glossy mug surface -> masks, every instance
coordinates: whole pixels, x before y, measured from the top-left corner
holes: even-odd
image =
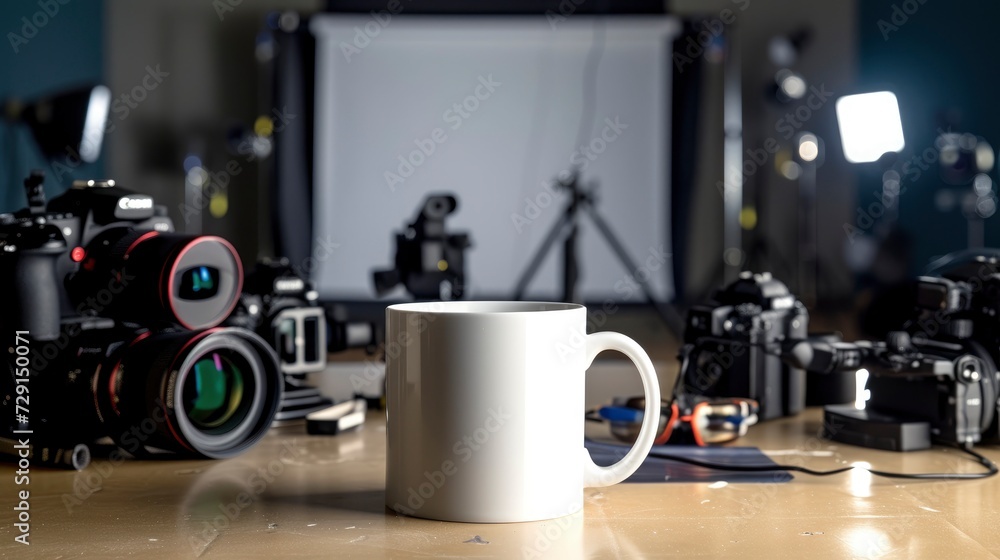
[[[521,302],[431,302],[388,306],[386,334],[387,440],[386,503],[389,508],[408,515],[440,520],[470,522],[515,522],[548,519],[575,513],[583,507],[583,488],[617,484],[634,472],[650,450],[659,418],[659,385],[650,359],[638,344],[622,334],[610,332],[586,334],[586,308],[577,304]],[[645,393],[646,410],[636,445],[617,463],[607,467],[596,466],[584,446],[584,410],[585,372],[599,352],[612,349],[627,355],[638,367]]]

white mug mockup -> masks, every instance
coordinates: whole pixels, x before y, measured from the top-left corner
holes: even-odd
[[[386,505],[403,514],[433,519],[468,522],[514,522],[550,519],[582,510],[584,488],[613,485],[625,479],[639,467],[651,448],[660,414],[659,386],[650,358],[634,340],[615,332],[586,333],[586,307],[574,304],[523,302],[437,302],[394,305],[387,308],[386,346],[387,428]],[[641,431],[635,444],[621,461],[605,468],[595,464],[584,447],[585,371],[600,352],[615,349],[630,358],[638,368],[644,389],[646,406]]]

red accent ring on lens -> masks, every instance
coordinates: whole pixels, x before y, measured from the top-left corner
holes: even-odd
[[[158,231],[150,231],[143,234],[134,240],[128,247],[123,254],[123,259],[127,259],[129,254],[142,242],[159,235]]]
[[[234,246],[226,240],[217,236],[200,236],[195,238],[181,248],[173,258],[167,278],[167,284],[161,284],[161,289],[165,289],[169,308],[175,320],[187,330],[197,330],[201,328],[210,328],[216,326],[229,317],[239,302],[239,294],[242,293],[243,275],[242,263]],[[235,288],[236,295],[229,307],[216,324],[205,327],[199,327],[188,324],[180,318],[176,310],[172,289],[177,271],[177,266],[185,254],[194,246],[205,241],[215,241],[225,246],[231,253],[235,261],[237,270]],[[163,295],[161,290],[161,305]]]
[[[121,358],[119,358],[112,369],[108,382],[109,402],[115,414],[120,417],[120,411],[118,410],[115,397],[116,397],[117,380],[120,370]],[[128,344],[128,348],[151,335],[150,331],[142,332]],[[95,394],[95,404],[97,403],[96,398],[96,391]],[[97,410],[100,410],[99,405]]]

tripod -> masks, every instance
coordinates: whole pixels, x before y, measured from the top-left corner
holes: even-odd
[[[563,276],[562,281],[563,293],[562,302],[578,302],[579,261],[578,256],[578,236],[580,228],[580,212],[586,211],[591,220],[617,257],[622,266],[631,273],[635,274],[634,279],[641,289],[647,302],[658,314],[666,326],[676,334],[682,331],[683,322],[672,309],[661,303],[655,298],[646,278],[640,278],[636,272],[639,268],[631,258],[626,249],[615,235],[608,224],[598,212],[596,207],[597,201],[593,191],[580,188],[578,172],[574,169],[567,177],[558,179],[557,186],[568,191],[570,198],[561,216],[548,233],[519,279],[513,296],[513,300],[522,300],[529,284],[537,273],[546,256],[560,236],[564,236],[563,245]]]

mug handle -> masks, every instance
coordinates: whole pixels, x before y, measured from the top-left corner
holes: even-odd
[[[587,335],[586,340],[588,368],[600,352],[607,350],[615,350],[627,356],[638,368],[645,395],[645,406],[641,428],[637,440],[625,456],[615,464],[606,467],[595,464],[588,451],[584,448],[584,487],[600,487],[614,485],[628,478],[644,461],[653,444],[659,424],[661,399],[658,380],[652,362],[641,346],[632,339],[622,334],[614,332],[599,332]]]

